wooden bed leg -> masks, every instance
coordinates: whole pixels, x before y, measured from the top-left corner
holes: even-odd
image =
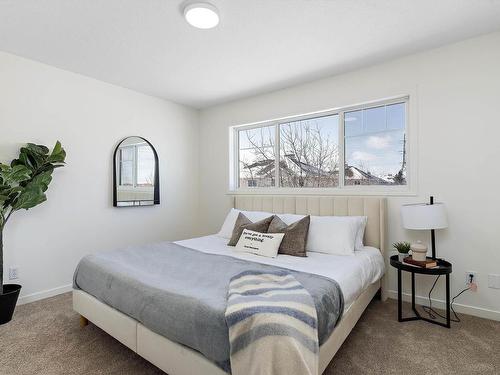
[[[376,294],[375,293],[375,298],[378,300],[382,300],[382,288],[379,288]]]
[[[88,319],[83,316],[80,315],[80,321],[79,319],[80,328],[83,328],[88,325],[89,322]]]

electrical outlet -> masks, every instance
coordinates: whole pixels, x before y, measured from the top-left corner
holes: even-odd
[[[9,267],[9,280],[14,280],[19,278],[19,271],[18,267]]]
[[[477,281],[476,272],[472,271],[468,271],[466,272],[466,276],[465,283],[466,287],[470,287],[472,283],[476,284],[477,286]]]

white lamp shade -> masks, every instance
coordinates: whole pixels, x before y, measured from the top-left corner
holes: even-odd
[[[403,205],[401,208],[401,212],[403,227],[407,229],[418,230],[440,229],[448,227],[447,217],[444,204],[440,203],[436,203],[434,204],[417,204]]]

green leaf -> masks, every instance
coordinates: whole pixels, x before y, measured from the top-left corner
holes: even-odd
[[[3,183],[9,185],[18,184],[22,182],[30,179],[32,171],[27,167],[23,165],[16,165],[13,167],[2,165],[0,173],[2,177]]]
[[[24,188],[20,186],[15,186],[17,187],[13,187],[9,189],[8,194],[10,196],[20,193]]]
[[[18,187],[11,188],[8,192],[6,192],[8,196],[8,200],[5,201],[4,206],[4,207],[11,206],[13,205],[20,193],[24,188],[20,186],[16,186]]]
[[[39,185],[29,185],[22,191],[12,207],[15,210],[24,209],[28,209],[36,206],[42,203],[47,199],[45,194],[42,189]]]
[[[60,142],[58,141],[57,141],[50,156],[47,158],[47,162],[52,163],[64,163],[66,155],[65,151],[62,147]]]
[[[51,175],[52,171],[47,171],[37,175],[28,183],[27,187],[30,186],[39,186],[42,190],[44,193],[48,188],[48,186],[52,180],[52,176]]]
[[[55,155],[61,153],[61,151],[63,151],[61,144],[58,140],[55,145],[51,154],[51,155]]]
[[[58,140],[51,152],[46,146],[29,143],[20,149],[19,157],[15,159],[8,165],[0,163],[0,212],[2,212],[10,206],[12,210],[27,209],[34,207],[44,202],[47,198],[45,194],[52,180],[52,174],[54,169],[65,165],[64,164],[66,153]]]
[[[28,143],[26,147],[27,149],[36,154],[42,156],[46,155],[49,153],[49,149],[46,146],[42,145],[37,145],[32,143]]]
[[[52,164],[48,163],[42,166],[42,167],[37,170],[38,174],[45,172],[49,172],[52,173],[52,172],[56,166]]]
[[[33,148],[23,147],[20,152],[20,156],[18,161],[35,171],[42,165],[44,164],[47,156],[38,152]]]
[[[30,159],[28,155],[29,151],[27,150],[25,151],[21,150],[19,157],[20,158],[16,161],[23,164],[33,170],[37,169],[36,168],[36,167]],[[36,161],[37,161],[37,158],[31,157]]]
[[[65,156],[66,156],[64,152],[63,154],[51,155],[47,158],[47,162],[49,163],[58,164],[64,164]]]

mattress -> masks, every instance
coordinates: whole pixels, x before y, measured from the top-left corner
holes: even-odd
[[[345,256],[308,252],[306,257],[297,257],[286,255],[279,255],[275,258],[269,258],[251,254],[235,252],[233,247],[227,246],[228,239],[214,235],[210,235],[174,242],[185,247],[212,254],[224,255],[260,263],[323,276],[334,280],[339,284],[344,296],[344,312],[348,310],[351,305],[368,286],[377,281],[384,275],[385,269],[384,259],[379,249],[366,246],[362,249],[354,251],[354,255]]]

